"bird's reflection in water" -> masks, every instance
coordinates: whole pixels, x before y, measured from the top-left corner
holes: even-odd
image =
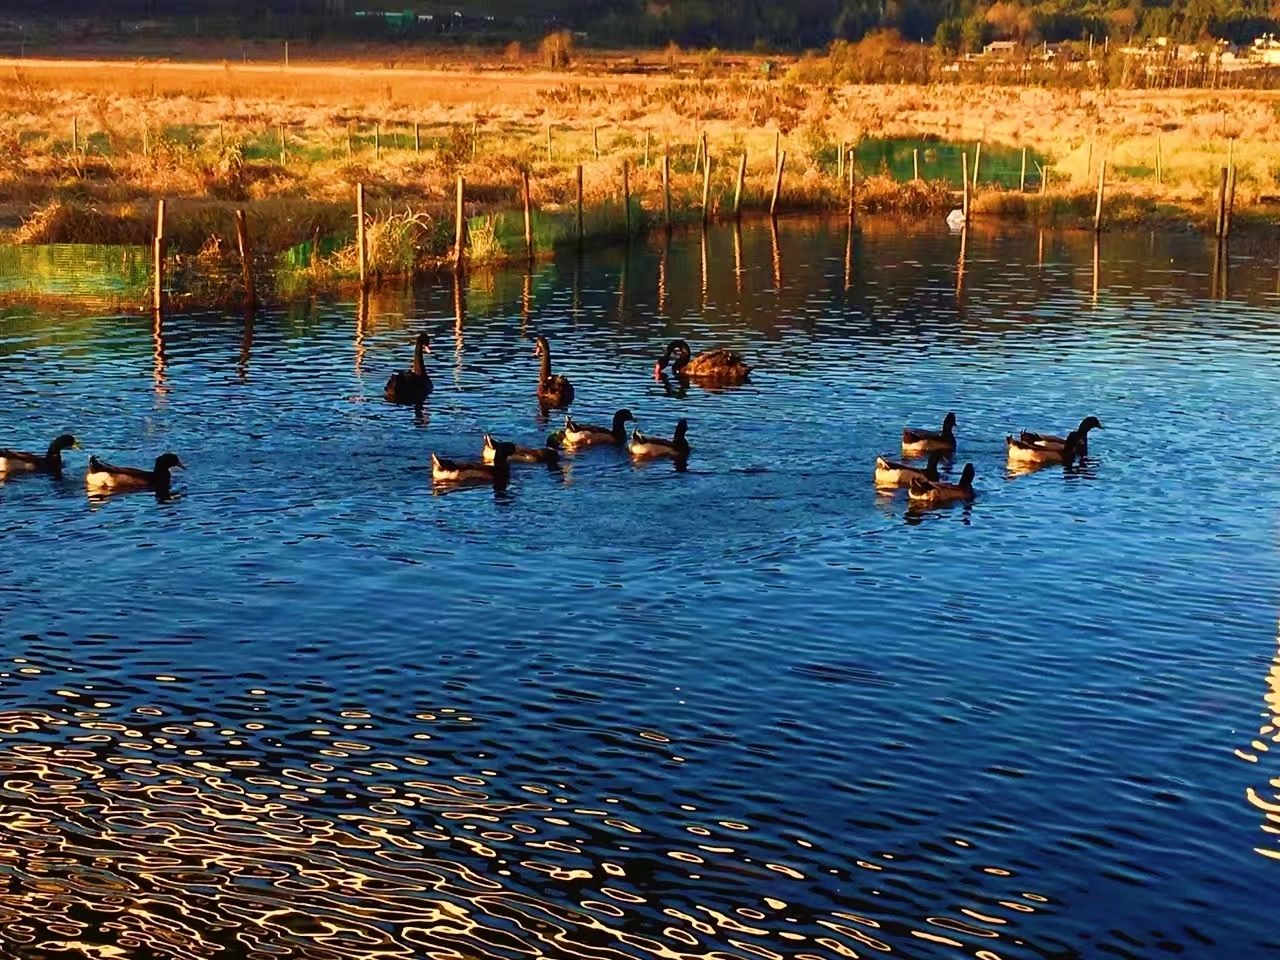
[[[681,378],[673,378],[664,372],[659,375],[659,382],[666,396],[683,399],[687,397],[689,381]]]

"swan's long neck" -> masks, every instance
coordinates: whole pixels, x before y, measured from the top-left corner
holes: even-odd
[[[546,383],[551,377],[551,360],[549,348],[544,342],[542,348],[540,358],[540,383]]]
[[[423,344],[420,339],[416,342],[412,367],[412,372],[416,375],[421,376],[425,374]]]

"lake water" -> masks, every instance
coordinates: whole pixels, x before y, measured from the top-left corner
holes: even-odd
[[[1280,862],[1280,659],[1277,655],[1276,466],[1280,445],[1280,302],[1274,258],[1240,250],[1223,270],[1203,239],[1108,233],[1095,260],[1091,236],[981,227],[964,241],[930,225],[788,221],[587,254],[450,284],[270,307],[253,320],[212,311],[152,319],[13,307],[0,315],[0,443],[33,448],[72,428],[87,451],[67,454],[68,479],[20,478],[0,485],[0,957],[868,957],[1260,956],[1280,946],[1273,913]],[[567,458],[561,470],[521,466],[505,496],[484,488],[433,496],[428,455],[477,453],[482,429],[530,444],[551,430],[534,403],[533,333],[545,333],[590,422],[629,405],[646,430],[665,435],[686,416],[694,451],[687,473],[598,450]],[[959,467],[975,463],[979,498],[970,506],[916,514],[870,485],[873,456],[895,452],[903,424],[936,425],[948,409],[959,415]],[[759,369],[741,389],[668,391],[650,373],[663,342],[738,347]],[[87,453],[143,465],[170,448],[188,464],[177,497],[88,500],[79,479]],[[1002,438],[1017,427],[1066,429],[1091,412],[1103,420],[1083,469],[1008,475]],[[380,398],[387,374],[407,364],[415,331],[432,332],[435,392],[422,419]]]

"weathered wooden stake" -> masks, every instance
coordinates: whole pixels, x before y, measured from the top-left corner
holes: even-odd
[[[532,231],[530,181],[528,171],[523,169],[521,173],[522,181],[524,224],[524,231],[527,254],[529,258],[533,260],[534,252]]]
[[[769,209],[770,217],[776,217],[778,203],[781,190],[786,157],[786,152],[782,151],[779,156],[775,174],[775,181]]]
[[[79,152],[78,119],[77,117],[73,116],[72,121],[71,137],[72,145],[72,152]]]
[[[374,140],[375,152],[375,159],[380,159],[380,122],[375,122]]]
[[[1050,173],[1050,168],[1048,163],[1041,168],[1041,195],[1047,195],[1049,185]]]
[[[287,162],[287,150],[285,126],[282,122],[279,127],[280,162],[283,167]]]
[[[973,179],[972,184],[975,192],[979,182],[979,169],[982,145],[982,141],[979,141],[976,146],[974,163],[973,168]]]
[[[356,199],[357,237],[359,278],[362,289],[367,283],[367,245],[364,187],[362,183],[357,185]]]
[[[968,173],[968,164],[967,151],[962,151],[962,207],[963,221],[965,226],[969,225],[970,217],[970,183]]]
[[[780,160],[781,153],[780,140],[780,130],[775,130],[775,166],[776,168]]]
[[[473,161],[478,157],[478,121],[473,120],[471,142],[471,156]]]
[[[464,265],[465,255],[466,223],[464,213],[464,204],[465,182],[463,174],[459,174],[457,181],[455,216],[455,268],[460,271]]]
[[[153,243],[153,277],[154,281],[152,306],[155,311],[162,310],[164,302],[164,284],[166,243],[165,230],[165,200],[160,198],[157,203],[155,231]]]
[[[576,167],[576,213],[577,237],[580,245],[584,239],[584,220],[583,216],[584,200],[584,190],[583,167],[579,163]]]
[[[1218,191],[1215,224],[1215,237],[1223,238],[1226,215],[1226,202],[1229,173],[1228,167],[1221,167],[1220,183]]]
[[[1019,193],[1025,193],[1025,185],[1027,165],[1027,148],[1023,146],[1021,156],[1021,165],[1020,170]]]
[[[1163,181],[1162,156],[1162,144],[1160,135],[1158,133],[1156,137],[1155,158],[1155,174],[1158,185],[1162,185]]]
[[[846,142],[842,140],[840,144],[840,148],[837,160],[837,177],[838,181],[843,182],[844,178],[844,169],[847,146]]]
[[[414,146],[415,154],[421,154],[421,137],[420,122],[416,121],[414,123]]]
[[[650,164],[650,154],[651,132],[650,130],[646,129],[645,133],[644,156],[644,165],[647,169]]]
[[[703,165],[703,183],[701,207],[702,221],[704,225],[708,222],[709,216],[710,171],[710,163],[709,156],[704,156]]]
[[[549,122],[546,126],[546,153],[548,162],[553,162],[552,137],[552,127]]]
[[[1224,219],[1223,236],[1225,238],[1230,236],[1232,216],[1233,216],[1234,200],[1236,185],[1236,167],[1233,165],[1229,167],[1226,205]]]
[[[740,158],[737,175],[733,204],[733,213],[735,220],[740,219],[741,203],[744,185],[747,163],[747,153],[744,151]]]
[[[622,165],[622,187],[626,235],[629,239],[631,235],[631,220],[630,197],[629,174],[629,163],[624,159]]]
[[[1097,191],[1094,228],[1095,232],[1100,232],[1102,228],[1104,192],[1105,183],[1106,161],[1105,157],[1100,160]]]
[[[919,181],[920,177],[919,170],[919,152],[918,148],[913,148],[913,181]]]
[[[598,161],[600,157],[599,134],[599,126],[593,126],[593,141],[594,159]]]
[[[144,157],[149,156],[149,144],[150,140],[149,131],[149,126],[144,126],[142,133],[142,148]]]
[[[663,158],[662,175],[662,179],[664,198],[664,226],[668,231],[671,227],[671,203],[670,180],[670,159],[669,154],[664,154]]]
[[[238,208],[235,212],[235,220],[238,250],[242,264],[242,273],[247,305],[252,308],[256,302],[252,273],[252,257],[245,211]]]
[[[353,146],[353,137],[351,125],[348,122],[346,132],[346,154],[348,159],[352,158]]]
[[[851,224],[856,220],[856,155],[851,151],[848,161],[848,207],[847,214]]]

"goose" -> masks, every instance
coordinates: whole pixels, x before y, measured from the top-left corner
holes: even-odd
[[[555,464],[559,462],[559,452],[551,447],[534,448],[515,444],[509,444],[514,448],[508,457],[509,462]],[[482,460],[486,464],[492,464],[496,462],[498,448],[502,445],[500,441],[496,441],[490,434],[484,433],[483,438]]]
[[[177,455],[171,452],[167,452],[157,457],[152,470],[130,467],[118,467],[107,463],[91,455],[85,478],[87,490],[92,493],[100,493],[148,490],[164,495],[170,492],[172,483],[171,470],[186,468]]]
[[[1076,431],[1072,431],[1064,440],[1062,444],[1027,442],[1025,433],[1020,437],[1006,436],[1008,463],[1018,465],[1027,465],[1070,464],[1083,454],[1080,448],[1081,435]]]
[[[946,223],[949,228],[954,231],[962,230],[966,223],[963,209],[957,208],[950,211],[946,218]]]
[[[537,396],[543,408],[567,408],[573,401],[575,393],[572,383],[566,377],[551,374],[551,354],[548,340],[540,335],[536,337],[534,356],[539,357],[541,361]]]
[[[488,483],[498,490],[506,489],[510,478],[510,458],[515,451],[515,445],[508,442],[500,442],[495,446],[493,462],[489,463],[473,461],[457,461],[441,457],[433,452],[431,458],[433,483],[444,484]]]
[[[926,467],[921,468],[877,456],[874,474],[875,485],[882,487],[898,487],[909,486],[914,479],[918,477],[932,481],[939,481],[938,464],[944,455],[943,451],[936,450],[931,453]]]
[[[638,459],[649,459],[667,457],[683,460],[688,457],[691,448],[686,438],[688,422],[683,418],[678,421],[673,439],[668,439],[643,435],[638,429],[633,429],[631,440],[628,448],[632,457]]]
[[[911,501],[919,503],[932,504],[971,500],[977,495],[972,485],[975,473],[972,463],[967,463],[962,472],[959,482],[955,484],[931,480],[919,477],[912,480],[908,489],[908,495]]]
[[[433,389],[433,384],[425,369],[422,354],[431,352],[429,335],[424,332],[419,334],[416,340],[412,365],[409,369],[396,372],[391,375],[384,389],[384,396],[387,401],[395,404],[421,406]]]
[[[565,447],[574,448],[605,444],[622,445],[627,442],[626,423],[636,421],[630,409],[620,409],[614,413],[611,427],[579,423],[567,415],[561,441]]]
[[[907,456],[918,456],[934,450],[940,450],[946,453],[953,453],[957,447],[954,431],[957,421],[954,412],[948,412],[944,419],[941,431],[933,431],[911,428],[904,428],[902,436],[902,453]]]
[[[69,449],[80,449],[80,445],[72,434],[64,434],[54,439],[44,454],[0,448],[0,478],[10,474],[40,472],[60,478],[62,474],[62,451]]]
[[[1040,447],[1055,447],[1060,448],[1066,443],[1067,437],[1048,434],[1042,434],[1031,431],[1023,430],[1018,437],[1023,443]],[[1093,429],[1104,429],[1098,417],[1090,415],[1082,420],[1074,433],[1078,435],[1077,453],[1080,457],[1088,454],[1088,434]]]
[[[695,356],[686,341],[678,339],[670,342],[654,368],[655,379],[660,379],[666,366],[670,363],[672,372],[677,378],[713,381],[724,383],[741,383],[748,378],[751,368],[736,352],[723,348],[706,351]]]

